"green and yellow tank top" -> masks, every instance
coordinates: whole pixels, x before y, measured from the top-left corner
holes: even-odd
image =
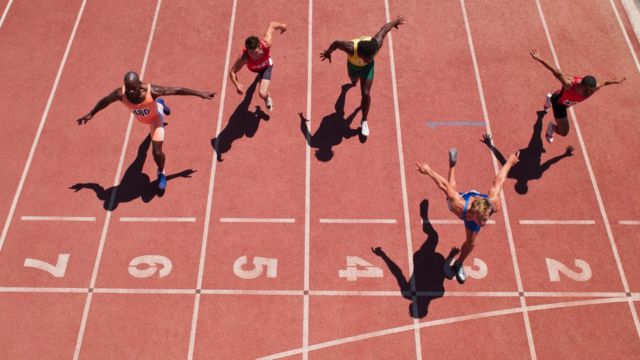
[[[361,41],[367,41],[372,39],[372,37],[368,36],[362,36],[358,38],[351,40],[353,43],[354,54],[350,56],[349,55],[347,61],[353,65],[360,67],[364,67],[368,64],[363,61],[363,59],[358,56],[357,47],[358,49],[358,43]]]

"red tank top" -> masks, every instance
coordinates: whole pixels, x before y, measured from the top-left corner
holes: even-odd
[[[247,49],[243,48],[242,56],[244,56],[247,60],[247,67],[250,71],[255,72],[259,72],[267,68],[272,65],[272,61],[270,57],[270,48],[265,45],[267,44],[260,40],[259,45],[263,51],[263,55],[259,58],[254,60],[249,55]]]
[[[158,111],[157,105],[151,94],[151,84],[143,84],[147,89],[145,99],[141,103],[137,104],[130,102],[126,95],[126,90],[124,86],[122,88],[123,95],[122,98],[122,103],[129,108],[132,112],[136,119],[143,123],[148,124],[153,123],[160,115]]]
[[[571,87],[567,90],[563,89],[558,90],[560,96],[556,103],[563,105],[568,108],[572,106],[577,103],[581,102],[589,97],[582,95],[577,91],[578,84],[582,81],[582,77],[574,77],[573,83]]]

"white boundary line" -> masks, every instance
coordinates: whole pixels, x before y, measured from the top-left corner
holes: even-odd
[[[215,178],[217,167],[217,157],[216,153],[218,149],[215,149],[211,162],[210,176],[208,188],[207,201],[205,216],[203,227],[202,242],[199,261],[197,283],[196,288],[201,290],[203,279],[205,266],[207,243],[208,243],[209,229],[213,204],[213,194],[215,183]],[[224,102],[226,97],[227,79],[228,79],[227,72],[229,67],[235,19],[237,0],[233,0],[230,18],[227,46],[224,65],[220,95],[220,102],[216,126],[216,140],[221,131],[222,121],[224,109]],[[188,353],[187,357],[189,360],[193,359],[195,348],[195,341],[197,329],[197,324],[201,293],[196,293],[194,300],[194,308],[190,330]]]
[[[632,220],[620,220],[619,223],[621,225],[640,225],[640,221]]]
[[[83,217],[61,216],[22,216],[20,220],[27,221],[60,221],[83,222],[95,222],[97,217]]]
[[[471,32],[470,26],[466,9],[465,0],[460,0],[470,51],[472,59],[475,76],[479,93],[484,120],[486,124],[487,133],[491,135],[491,128],[481,79]],[[500,196],[502,211],[505,221],[505,228],[509,245],[517,286],[518,292],[523,293],[523,287],[516,252],[506,201],[506,197],[504,191],[500,191]],[[523,294],[520,298],[521,307],[530,354],[533,360],[537,360],[534,341],[527,309],[526,300]],[[491,157],[494,168],[494,172],[498,174],[499,168],[496,157]]]
[[[450,220],[446,219],[444,220],[440,220],[434,219],[436,220],[429,219],[428,222],[432,224],[449,225],[456,224],[461,224],[465,223],[461,220]],[[490,219],[485,223],[489,225],[494,225],[496,224],[495,220]],[[423,225],[427,221],[422,221]]]
[[[328,224],[396,224],[398,220],[394,219],[334,219],[322,218],[318,221],[321,223]]]
[[[403,211],[409,269],[409,273],[413,274],[414,269],[413,256],[413,249],[408,201],[407,188],[406,184],[404,159],[400,115],[397,88],[397,84],[393,46],[393,37],[391,32],[387,34],[393,98],[396,131],[400,178],[401,184]],[[423,359],[419,323],[419,319],[413,318],[414,334],[414,339],[416,350],[416,359]],[[391,21],[389,6],[389,0],[384,0],[385,4],[385,17],[387,23]],[[417,315],[417,298],[412,295],[412,312]],[[414,277],[411,274],[410,285],[412,292],[416,292],[416,286]]]
[[[61,61],[48,99],[43,113],[33,142],[20,179],[18,186],[13,198],[0,238],[0,251],[1,253],[11,223],[28,173],[41,135],[45,124],[64,68],[81,18],[86,4],[87,0],[83,0],[81,5],[68,41]]]
[[[418,325],[421,328],[431,327],[487,318],[517,314],[526,311],[537,311],[573,307],[614,303],[627,301],[621,297],[608,299],[584,300],[580,301],[564,302],[553,304],[537,305],[523,308],[519,307],[460,316],[430,321],[423,322]],[[313,351],[354,342],[370,339],[378,337],[410,331],[414,329],[414,325],[405,325],[343,338],[319,343],[308,347],[308,351]],[[300,354],[303,349],[295,349],[263,357],[258,359],[277,359]]]
[[[629,294],[630,290],[626,277],[611,228],[610,224],[597,183],[590,161],[590,158],[587,152],[586,147],[576,115],[573,108],[569,108],[569,110],[580,145],[582,151],[584,156],[585,164],[587,168],[599,209],[605,226],[606,232],[625,292]],[[547,38],[548,44],[552,52],[554,63],[558,68],[560,67],[558,58],[556,54],[555,50],[541,5],[539,0],[536,0],[538,10]],[[633,320],[639,337],[640,337],[640,324],[636,310],[630,298],[628,302]]]
[[[101,262],[102,253],[104,248],[112,214],[111,210],[107,210],[96,257],[90,282],[90,288],[94,288],[96,281],[98,272]],[[93,293],[91,291],[87,297],[83,312],[74,353],[74,360],[77,360],[79,357],[92,300]],[[148,59],[160,9],[162,0],[157,0],[154,16],[148,38],[140,74],[140,78],[143,78],[145,72]],[[114,180],[114,188],[118,185],[123,166],[127,148],[129,141],[133,120],[133,114],[130,114],[124,140],[116,173]],[[109,202],[109,209],[112,209],[117,195],[117,190],[112,192]]]
[[[122,222],[196,222],[196,217],[121,217],[120,220]]]
[[[519,220],[519,224],[526,225],[594,225],[596,221],[592,220]]]
[[[620,27],[630,52],[636,66],[636,68],[640,73],[640,64],[631,43],[628,35],[618,11],[613,1],[614,0],[609,0],[611,6],[615,14],[618,23]],[[638,11],[634,4],[628,7],[624,0],[621,0],[624,8],[627,12],[630,21],[635,31],[638,31],[637,27],[638,25]],[[632,16],[632,11],[634,16],[636,17]]]
[[[0,19],[0,29],[1,29],[4,22],[11,6],[13,2],[13,0],[9,0]]]
[[[640,40],[640,13],[633,0],[620,0],[627,14],[627,16],[635,32],[636,38]]]
[[[295,218],[220,218],[220,222],[231,223],[295,223]]]
[[[305,202],[304,235],[304,253],[303,288],[305,292],[303,299],[302,350],[303,348],[303,360],[308,360],[308,354],[307,349],[309,342],[309,298],[308,293],[310,286],[310,204],[311,170],[311,137],[310,133],[312,122],[312,84],[313,34],[313,0],[308,0],[308,20],[307,79],[306,113],[307,125],[309,129],[306,135],[305,148]]]

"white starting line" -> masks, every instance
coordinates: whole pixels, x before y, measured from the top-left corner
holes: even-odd
[[[592,220],[520,220],[518,224],[527,225],[594,225],[596,221]]]
[[[20,220],[27,221],[65,221],[88,222],[95,222],[97,217],[83,217],[61,216],[22,216]]]
[[[320,223],[343,224],[396,224],[398,220],[394,219],[320,219],[319,221]]]
[[[121,217],[120,220],[122,222],[196,222],[196,217]]]
[[[620,220],[619,223],[621,225],[640,225],[640,221],[632,220]]]
[[[220,218],[220,222],[233,223],[295,223],[295,218]]]

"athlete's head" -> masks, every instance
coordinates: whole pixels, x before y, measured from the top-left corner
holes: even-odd
[[[492,213],[492,207],[488,199],[484,198],[476,198],[470,205],[469,213],[473,216],[475,222],[481,226],[484,226],[487,221]]]
[[[584,96],[588,96],[592,94],[596,91],[597,83],[597,82],[594,76],[588,75],[582,79],[581,84],[580,84],[583,90]]]
[[[245,41],[245,47],[251,56],[255,57],[260,55],[262,51],[258,37],[254,36],[249,36]]]
[[[374,56],[378,50],[378,42],[374,39],[369,40],[364,40],[359,42],[357,46],[358,56],[364,60],[364,62],[368,63],[372,61]]]
[[[133,71],[130,71],[125,74],[124,79],[124,83],[126,91],[131,97],[138,97],[140,94],[141,82],[137,73]]]

